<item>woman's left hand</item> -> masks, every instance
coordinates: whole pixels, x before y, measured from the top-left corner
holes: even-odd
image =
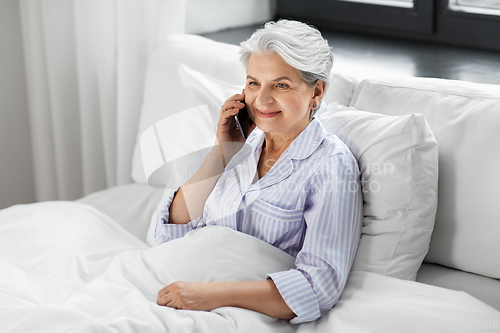
[[[295,314],[288,306],[283,299],[274,283],[271,279],[257,281],[224,281],[204,283],[205,282],[175,282],[163,288],[158,293],[157,304],[178,309],[208,311],[225,306],[238,307],[259,312],[275,318],[288,319],[294,318]]]
[[[210,283],[198,282],[185,282],[177,281],[163,288],[158,292],[157,303],[161,305],[177,309],[190,310],[198,310],[209,311],[217,307],[214,303],[213,291],[211,287]]]

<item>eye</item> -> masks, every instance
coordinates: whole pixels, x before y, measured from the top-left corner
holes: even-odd
[[[252,82],[248,82],[248,86],[258,86],[258,83],[254,81],[250,81]]]
[[[277,87],[281,89],[285,89],[288,88],[288,85],[283,83],[279,83],[278,82]]]

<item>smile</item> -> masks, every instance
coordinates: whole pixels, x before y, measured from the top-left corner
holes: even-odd
[[[275,116],[279,114],[282,111],[263,111],[257,110],[258,116],[261,118],[270,118]]]

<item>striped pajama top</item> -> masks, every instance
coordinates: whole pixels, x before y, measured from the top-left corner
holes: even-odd
[[[363,219],[360,174],[356,160],[344,143],[337,137],[327,132],[318,119],[314,118],[289,146],[266,174],[261,179],[255,179],[258,161],[262,150],[264,134],[260,129],[255,128],[238,154],[229,162],[206,201],[202,215],[185,224],[168,224],[169,208],[176,191],[170,193],[158,215],[154,239],[159,244],[184,236],[189,231],[209,225],[225,226],[256,237],[296,257],[295,269],[271,274],[267,277],[272,279],[286,303],[297,316],[289,322],[300,323],[315,320],[332,308],[338,300],[344,287],[353,262],[359,241]],[[200,166],[208,151],[194,158],[186,173],[186,182]]]

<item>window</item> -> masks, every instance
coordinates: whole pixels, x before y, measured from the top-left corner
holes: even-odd
[[[407,38],[494,50],[500,50],[500,0],[332,0],[277,0],[277,16],[283,18],[294,18],[320,27],[346,31],[354,31]]]
[[[413,6],[413,0],[345,0],[343,1],[348,1],[362,3],[370,4],[383,5],[399,7],[412,8]]]
[[[481,8],[483,13],[488,13],[487,11],[485,12],[484,9],[493,9],[500,10],[500,0],[450,0],[450,6],[455,8],[459,10],[461,9],[466,11],[468,10],[477,11],[481,12]]]
[[[398,31],[424,33],[432,33],[433,21],[432,17],[433,5],[432,1],[426,0],[416,0],[412,1],[406,0],[278,0],[277,10],[279,16],[284,18],[291,17],[320,26],[341,29],[350,29],[363,31],[377,29],[383,31]]]
[[[453,44],[493,50],[500,50],[500,0],[436,0],[438,13],[437,19],[436,34],[435,38],[440,41],[447,42]]]

